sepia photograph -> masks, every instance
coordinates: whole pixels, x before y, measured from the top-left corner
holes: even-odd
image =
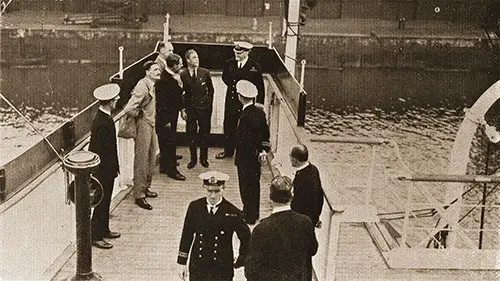
[[[85,280],[168,281],[447,281],[500,280],[500,11],[500,0],[0,0],[0,281],[81,281]]]

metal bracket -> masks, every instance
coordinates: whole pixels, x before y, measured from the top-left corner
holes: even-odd
[[[6,192],[6,175],[5,168],[3,167],[1,168],[0,169],[0,202],[2,202],[5,200]]]
[[[64,124],[62,128],[64,145],[64,149],[67,151],[74,146],[75,142],[75,131],[74,122],[72,119]]]

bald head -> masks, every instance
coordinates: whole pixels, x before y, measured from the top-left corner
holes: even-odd
[[[306,146],[301,144],[299,144],[293,146],[290,153],[290,157],[295,159],[298,161],[303,162],[307,162],[308,160],[308,150]]]
[[[169,54],[173,53],[174,48],[173,47],[172,43],[168,42],[161,42],[158,44],[158,48],[160,55],[164,58],[166,58]]]

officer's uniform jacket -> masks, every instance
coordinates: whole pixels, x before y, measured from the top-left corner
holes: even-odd
[[[238,167],[239,165],[254,166],[260,166],[258,159],[259,153],[263,151],[269,152],[270,148],[270,141],[269,143],[270,134],[264,110],[252,104],[245,108],[242,112],[237,129],[236,134],[237,137],[235,163]]]
[[[98,109],[91,127],[91,139],[90,141],[89,150],[100,156],[100,163],[94,174],[100,178],[106,177],[107,178],[116,178],[119,172],[119,168],[117,152],[117,145],[115,124],[111,116]]]
[[[189,272],[193,272],[206,273],[212,276],[218,276],[226,278],[230,278],[234,276],[234,259],[232,239],[235,231],[240,241],[240,245],[238,261],[243,262],[245,260],[248,248],[250,235],[250,230],[243,220],[240,210],[224,198],[218,207],[217,212],[213,215],[208,212],[206,198],[204,197],[191,202],[188,208],[184,223],[177,262],[180,264],[186,264],[188,259],[188,254],[190,257]]]
[[[236,83],[240,80],[247,80],[253,83],[257,87],[258,93],[255,101],[264,105],[265,94],[264,89],[264,85],[261,66],[249,57],[242,69],[238,67],[237,61],[233,58],[228,60],[222,74],[222,80],[227,86],[225,102],[225,111],[233,114],[241,110],[241,104],[238,99],[238,95],[236,89]]]

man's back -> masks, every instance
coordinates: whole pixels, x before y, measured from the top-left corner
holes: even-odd
[[[252,233],[249,254],[245,266],[245,275],[249,281],[278,281],[283,280],[292,281],[311,281],[311,257],[316,253],[318,246],[311,220],[306,216],[290,210],[272,214],[270,217],[262,220],[260,224],[256,226]]]

